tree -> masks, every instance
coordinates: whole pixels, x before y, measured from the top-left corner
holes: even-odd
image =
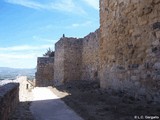
[[[43,56],[54,57],[54,50],[53,52],[50,48],[46,50],[48,51],[44,54],[43,55]]]

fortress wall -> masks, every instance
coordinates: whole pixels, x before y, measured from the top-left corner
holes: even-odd
[[[65,38],[64,41],[65,46],[64,47],[65,51],[64,58],[64,69],[65,71],[64,82],[72,80],[81,80],[81,74],[82,58],[82,39],[70,38]]]
[[[65,82],[73,80],[98,80],[98,76],[99,58],[99,34],[99,29],[92,33],[91,33],[85,37],[80,39],[69,37],[71,38],[64,37],[62,38],[56,43],[55,48],[55,53],[54,72],[54,81],[55,85],[59,85]]]
[[[63,38],[61,38],[55,45],[55,52],[54,67],[54,84],[57,85],[61,84],[63,82],[64,76],[64,45]]]
[[[18,104],[19,102],[19,84],[17,83],[11,83],[7,84],[3,86],[0,87],[0,120],[8,120],[9,116],[14,110]]]
[[[101,88],[107,88],[111,87],[117,89],[128,89],[141,88],[136,90],[140,93],[145,93],[147,89],[156,90],[160,88],[160,0],[100,0],[100,74]]]
[[[81,39],[71,38],[64,37],[60,39],[61,40],[57,42],[55,48],[55,59],[54,68],[55,70],[54,75],[55,73],[54,80],[54,84],[57,85],[63,84],[65,82],[73,80],[80,80],[81,74],[81,51],[82,43]]]
[[[82,74],[81,79],[84,80],[98,80],[99,78],[99,71],[98,73],[99,69],[99,29],[95,31],[96,32],[90,33],[90,34],[83,38],[83,42],[82,57]]]
[[[44,87],[53,85],[54,71],[54,57],[38,57],[37,61],[37,65],[36,80],[36,86],[40,87]]]

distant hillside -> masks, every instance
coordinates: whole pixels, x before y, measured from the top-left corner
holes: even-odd
[[[14,68],[0,67],[0,80],[9,79],[15,79],[17,75],[18,76],[27,76],[29,78],[33,79],[35,75],[36,69],[28,69]]]

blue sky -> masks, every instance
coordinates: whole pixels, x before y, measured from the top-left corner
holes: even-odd
[[[78,38],[86,36],[90,32],[95,31],[99,26],[99,0],[0,0],[0,67],[26,68],[36,68],[36,61],[38,56],[42,56],[43,52],[44,54],[48,48],[54,49],[54,45],[64,33],[68,37],[78,37]]]

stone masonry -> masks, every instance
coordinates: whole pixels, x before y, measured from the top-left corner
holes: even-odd
[[[99,29],[94,32],[89,34],[90,35],[85,36],[83,40],[82,55],[82,74],[81,79],[84,80],[98,80],[99,78]]]
[[[83,38],[62,37],[55,45],[55,54],[54,58],[48,57],[39,57],[37,61],[36,84],[36,86],[41,86],[58,85],[62,84],[68,81],[75,80],[99,80],[99,75],[98,71],[99,67],[99,29],[92,33],[91,33]]]
[[[54,72],[54,57],[38,57],[37,61],[37,65],[36,80],[36,86],[40,87],[44,87],[49,86],[53,84]]]
[[[54,71],[54,83],[55,85],[59,85],[65,82],[72,80],[80,80],[81,78],[81,74],[82,54],[82,41],[81,39],[71,38],[63,37],[56,43],[55,48],[55,54]]]
[[[160,87],[160,0],[100,0],[100,52],[99,50],[100,56],[100,79],[101,87],[104,88],[126,89],[130,89],[135,90],[136,93],[146,93],[150,91],[157,91]]]
[[[0,120],[8,120],[9,116],[15,109],[19,102],[19,83],[11,83],[7,84],[3,86],[0,87]]]
[[[54,85],[59,85],[64,83],[68,81],[75,80],[98,80],[99,58],[99,29],[92,33],[91,33],[83,38],[76,38],[68,37],[70,38],[64,37],[63,37],[56,43],[55,47],[55,51],[54,70]]]
[[[80,39],[74,38],[67,38],[63,36],[55,45],[54,72],[54,77],[53,82],[55,85],[59,85],[71,80],[99,80],[101,88],[110,88],[118,90],[125,90],[132,93],[137,94],[150,94],[159,90],[160,86],[160,0],[100,0],[100,28],[93,33],[91,33],[85,37]]]
[[[55,54],[54,67],[55,71],[54,72],[55,76],[54,74],[54,84],[58,85],[59,84],[63,81],[64,77],[64,48],[63,39],[61,38],[55,45]]]

